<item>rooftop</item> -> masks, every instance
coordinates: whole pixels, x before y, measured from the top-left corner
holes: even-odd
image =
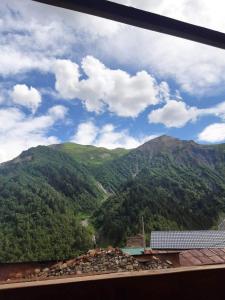
[[[152,231],[151,235],[150,246],[153,249],[192,249],[213,248],[225,248],[225,231],[215,231],[217,230],[211,231],[204,230],[200,231]]]
[[[183,266],[197,266],[206,265],[221,264],[225,264],[225,249],[197,249],[199,250],[193,249],[195,250],[189,250],[180,252],[179,257],[180,265]]]

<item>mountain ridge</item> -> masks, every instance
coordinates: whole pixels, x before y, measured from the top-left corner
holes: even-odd
[[[109,148],[92,145],[84,145],[71,142],[66,142],[57,144],[53,144],[46,146],[38,146],[27,149],[29,150],[24,150],[21,154],[14,158],[8,161],[1,163],[3,165],[7,163],[16,161],[16,160],[22,156],[28,151],[32,149],[34,149],[38,147],[46,147],[56,149],[62,149],[63,147],[71,145],[73,147],[78,147],[81,149],[79,150],[94,149],[102,150],[104,151],[114,153],[122,151],[122,152],[127,153],[133,150],[137,150],[137,149],[141,150],[146,148],[147,147],[157,145],[161,145],[169,147],[171,145],[177,145],[175,146],[187,144],[204,148],[220,147],[223,146],[225,147],[225,143],[217,144],[200,144],[196,142],[193,140],[182,140],[178,138],[172,136],[166,135],[162,135],[157,137],[156,137],[147,141],[139,146],[135,148],[126,149],[121,147],[116,148],[112,149]]]
[[[206,229],[215,226],[225,213],[225,144],[215,145],[204,145],[198,144],[193,141],[184,141],[164,135],[149,141],[134,149],[127,150],[123,149],[110,150],[102,147],[86,146],[70,143],[47,146],[40,146],[29,149],[13,160],[0,165],[0,260],[4,262],[15,261],[60,259],[71,257],[91,246],[91,236],[94,231],[100,245],[123,245],[127,236],[138,233],[140,229],[140,218],[144,215],[146,222],[146,231],[149,232],[154,229]],[[82,224],[82,220],[88,220],[88,227],[84,228]]]

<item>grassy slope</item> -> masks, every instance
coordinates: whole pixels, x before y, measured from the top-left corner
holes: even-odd
[[[60,151],[68,154],[75,159],[89,166],[98,166],[104,164],[105,162],[113,160],[118,158],[128,153],[130,151],[125,149],[119,148],[111,150],[105,148],[88,145],[86,146],[73,143],[65,143],[57,146]]]

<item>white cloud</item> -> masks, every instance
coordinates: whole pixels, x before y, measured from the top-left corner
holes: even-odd
[[[15,123],[16,124],[21,121],[24,117],[24,114],[19,110],[15,108],[8,108],[10,109],[4,108],[6,109],[0,109],[0,133],[3,134],[8,131],[9,131],[15,127]]]
[[[56,105],[51,108],[50,108],[48,112],[49,112],[49,117],[50,115],[53,120],[63,120],[65,117],[67,113],[68,109],[65,107],[61,105]]]
[[[159,93],[162,100],[166,101],[170,100],[171,97],[170,92],[170,88],[167,82],[164,81],[160,83]]]
[[[33,69],[37,69],[43,71],[48,71],[51,62],[56,57],[67,53],[71,50],[71,46],[75,40],[73,33],[56,16],[55,22],[51,12],[51,8],[38,4],[38,5],[31,1],[21,0],[20,2],[13,0],[10,1],[2,0],[0,8],[0,24],[3,23],[0,27],[0,74],[5,77],[11,75],[27,72]],[[46,18],[46,14],[48,14],[48,18]]]
[[[161,96],[165,97],[168,92],[168,86],[165,82],[161,85],[157,85],[156,80],[149,74],[145,71],[138,72],[136,75],[132,76],[126,72],[121,70],[113,70],[108,68],[97,59],[91,56],[87,56],[82,61],[82,69],[87,77],[87,78],[80,80],[79,65],[68,60],[59,60],[55,62],[54,69],[56,80],[55,88],[64,99],[73,99],[78,98],[82,100],[87,110],[99,113],[107,108],[111,112],[123,117],[136,117],[150,105],[154,105],[160,102]]]
[[[166,105],[161,108],[152,111],[149,115],[149,122],[152,123],[161,123],[165,125],[167,127],[183,127],[187,122],[192,121],[196,119],[198,115],[198,109],[194,107],[190,107],[185,104],[184,102],[180,101],[171,100],[166,103]]]
[[[219,142],[217,143],[225,141],[225,123],[216,123],[208,126],[198,135],[198,139],[201,141],[210,142],[210,143]]]
[[[14,86],[12,93],[12,99],[15,104],[20,104],[18,105],[24,106],[32,110],[32,111],[34,114],[41,103],[42,99],[41,100],[41,95],[38,90],[32,87],[29,88],[27,85],[23,84],[18,84]]]
[[[73,141],[76,143],[84,145],[92,145],[95,140],[98,133],[98,129],[94,124],[94,123],[89,121],[89,122],[79,124],[77,131],[74,137],[73,136]]]
[[[190,22],[197,25],[206,27],[221,31],[223,31],[225,27],[225,23],[223,11],[225,9],[225,5],[223,0],[215,0],[213,4],[209,1],[201,0],[179,0],[181,1],[173,0],[153,0],[149,1],[141,0],[113,0],[115,2],[135,7],[141,9],[164,15],[169,17],[174,18],[181,20],[185,22]],[[216,14],[217,18],[214,18]]]
[[[160,76],[173,78],[183,89],[191,93],[202,94],[212,92],[219,92],[224,85],[225,79],[225,60],[224,51],[176,38],[124,25],[114,22],[41,4],[26,0],[20,0],[19,5],[17,0],[2,0],[0,10],[0,32],[1,36],[0,43],[0,74],[5,76],[36,69],[43,71],[49,71],[53,60],[60,57],[80,58],[80,52],[84,55],[88,53],[120,64],[129,64],[135,67],[142,68],[156,72]],[[153,1],[131,0],[118,0],[118,2],[138,7],[158,13],[222,31],[225,31],[225,24],[224,11],[225,5],[223,0],[208,1],[202,0],[163,0]]]
[[[214,107],[206,109],[202,109],[201,111],[203,115],[205,115],[209,114],[214,115],[221,118],[223,120],[225,120],[225,102],[221,102],[223,103],[220,103]]]
[[[153,135],[141,137],[135,137],[131,136],[127,130],[118,131],[113,124],[107,124],[101,127],[98,127],[91,121],[79,124],[77,131],[71,141],[77,143],[85,145],[94,145],[98,147],[104,147],[110,149],[121,148],[125,148],[130,149],[135,148],[147,141],[156,137],[158,135]]]
[[[78,91],[79,79],[80,76],[79,71],[79,66],[75,63],[69,60],[56,60],[53,66],[53,71],[55,74],[56,79],[55,86],[56,89],[64,99],[73,99],[75,98]]]
[[[49,58],[43,57],[41,53],[32,53],[32,51],[27,53],[24,49],[16,49],[15,50],[13,46],[1,46],[1,42],[0,45],[0,74],[4,77],[11,76],[20,73],[25,73],[31,70],[35,70],[36,69],[40,71],[45,71],[46,73],[49,69],[50,64],[51,66],[51,58]]]
[[[200,109],[196,107],[192,107],[188,106],[185,102],[181,101],[173,100],[168,100],[166,104],[161,108],[154,110],[149,114],[148,118],[150,123],[159,123],[163,124],[167,127],[175,127],[179,128],[185,126],[188,122],[192,121],[196,121],[197,118],[205,116],[210,115],[216,116],[222,119],[225,119],[225,101],[215,106],[210,108]]]
[[[27,117],[23,112],[16,108],[8,108],[0,109],[0,163],[14,158],[20,154],[23,151],[35,146],[40,145],[48,145],[54,143],[58,143],[59,141],[57,137],[49,135],[48,132],[54,125],[58,121],[65,117],[67,111],[65,107],[59,106],[55,106],[49,110],[47,114],[37,117]]]
[[[75,55],[76,57],[80,54],[75,48],[79,45],[89,52],[87,48],[94,43],[96,40],[115,32],[120,25],[111,21],[107,22],[103,19],[69,11],[27,0],[9,0],[1,0],[0,13],[0,74],[4,77],[21,73],[25,73],[31,70],[36,69],[46,72],[49,71],[50,66],[56,58]]]
[[[225,84],[225,58],[223,50],[207,46],[162,34],[126,26],[113,38],[109,38],[106,43],[100,44],[100,48],[104,51],[104,56],[107,53],[110,58],[115,54],[120,53],[115,59],[121,63],[128,63],[133,64],[133,61],[140,65],[148,66],[153,69],[162,76],[166,76],[172,78],[186,91],[197,94],[204,94],[219,91],[218,87]],[[200,0],[168,0],[150,1],[130,0],[126,1],[122,0],[116,0],[124,5],[124,3],[157,13],[199,25],[215,29],[224,32],[225,30],[225,21],[224,14],[225,4],[223,0],[210,1]],[[127,56],[127,49],[133,50]]]

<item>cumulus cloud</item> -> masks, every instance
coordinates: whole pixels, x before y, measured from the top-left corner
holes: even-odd
[[[209,115],[213,115],[225,120],[225,102],[220,103],[215,106],[210,108],[200,109],[196,107],[192,107],[188,106],[185,102],[181,101],[173,100],[168,100],[166,104],[162,107],[151,112],[148,117],[150,123],[159,123],[163,124],[167,127],[175,127],[179,128],[184,126],[190,121],[194,122],[197,118]]]
[[[32,117],[34,116],[27,117],[23,112],[16,108],[8,108],[0,109],[0,163],[1,163],[14,158],[19,155],[22,151],[26,150],[31,147],[39,145],[48,145],[54,143],[58,143],[59,141],[57,137],[48,134],[48,132],[54,125],[57,121],[62,120],[65,116],[67,112],[66,108],[62,106],[55,106],[50,109],[47,114],[37,117]]]
[[[158,136],[156,135],[152,135],[141,137],[135,137],[131,136],[127,130],[118,131],[113,124],[107,124],[101,127],[96,126],[92,121],[90,121],[79,124],[78,128],[74,136],[71,141],[79,144],[88,145],[94,145],[100,147],[104,147],[110,149],[120,148],[124,148],[131,149],[137,147],[147,141]]]
[[[210,143],[221,142],[225,141],[225,123],[216,123],[208,126],[198,135],[198,139],[201,141],[210,142]]]
[[[75,63],[69,60],[58,60],[54,63],[53,67],[53,71],[55,74],[56,79],[55,86],[56,89],[64,99],[73,99],[75,98],[78,91],[79,79],[80,75],[79,70],[79,66]]]
[[[12,101],[16,104],[27,107],[27,108],[31,109],[31,110],[34,114],[41,103],[42,99],[41,100],[41,95],[38,90],[32,87],[29,88],[27,85],[23,84],[18,84],[14,86],[12,93]]]
[[[73,142],[84,145],[92,145],[95,140],[98,134],[98,127],[95,126],[93,122],[89,121],[89,122],[79,124],[77,131],[74,137],[73,138]]]
[[[165,125],[167,127],[183,127],[187,122],[195,120],[198,115],[198,109],[194,107],[190,107],[183,102],[181,101],[180,101],[171,100],[166,103],[166,105],[161,108],[152,111],[149,115],[149,122],[152,123],[161,123]]]
[[[121,70],[113,70],[108,68],[97,59],[91,56],[86,56],[82,61],[81,66],[86,78],[81,80],[80,81],[79,65],[68,60],[60,60],[56,61],[53,69],[55,73],[56,79],[55,87],[62,97],[66,99],[73,99],[78,98],[82,100],[85,106],[88,111],[93,111],[98,113],[106,109],[115,114],[122,117],[136,117],[150,105],[154,105],[160,102],[160,99],[166,97],[169,91],[167,83],[163,82],[162,84],[158,85],[156,81],[150,74],[145,71],[139,71],[136,75],[132,76],[126,72]]]

